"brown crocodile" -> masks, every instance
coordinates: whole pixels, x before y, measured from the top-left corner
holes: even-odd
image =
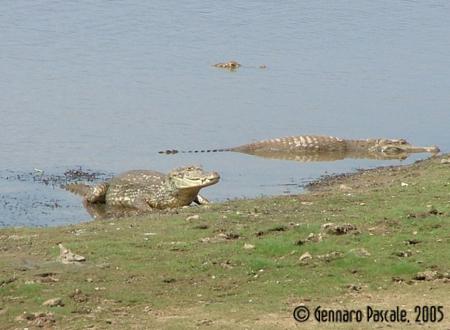
[[[227,69],[231,71],[233,71],[241,67],[241,64],[236,61],[232,60],[232,61],[222,63],[218,63],[213,65],[215,67]]]
[[[420,153],[427,152],[436,154],[440,151],[437,146],[425,147],[420,147],[414,146],[403,139],[345,139],[329,136],[319,136],[308,135],[304,136],[293,136],[264,140],[231,148],[183,151],[175,150],[167,150],[158,152],[164,154],[186,153],[223,152],[227,151],[238,152],[268,158],[292,160],[305,162],[312,161],[328,161],[349,158],[388,159],[406,159],[410,153]]]
[[[212,172],[206,173],[200,167],[194,166],[188,166],[176,169],[167,174],[149,170],[134,170],[126,172],[116,176],[109,180],[94,186],[90,186],[85,184],[69,184],[64,187],[72,192],[83,196],[86,203],[102,203],[108,206],[131,208],[143,211],[150,211],[154,209],[162,209],[179,207],[188,205],[194,202],[201,204],[205,204],[209,202],[199,194],[200,189],[215,184],[221,179],[217,172]]]
[[[211,66],[215,67],[229,70],[230,71],[235,71],[239,68],[243,66],[242,65],[236,61],[232,60],[228,62],[218,63]],[[264,64],[258,66],[258,68],[262,69],[266,69],[268,67]],[[252,68],[254,68],[253,66]]]

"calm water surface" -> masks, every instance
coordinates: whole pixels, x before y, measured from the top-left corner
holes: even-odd
[[[156,152],[162,149],[212,148],[233,146],[264,138],[305,134],[322,134],[353,138],[380,137],[405,138],[417,145],[439,145],[443,151],[450,151],[450,44],[448,38],[450,27],[450,4],[446,1],[304,1],[232,1],[211,3],[203,1],[23,1],[3,1],[0,20],[0,226],[22,225],[31,226],[57,225],[90,219],[77,198],[55,186],[34,182],[28,174],[36,167],[53,176],[79,166],[109,174],[140,168],[167,171],[180,165],[201,164],[206,169],[219,171],[223,177],[221,183],[202,192],[215,202],[232,198],[300,192],[302,184],[323,174],[398,163],[394,161],[345,160],[336,162],[304,163],[263,159],[235,153],[164,156]],[[235,73],[211,67],[214,63],[236,59],[244,66]],[[268,65],[266,70],[256,68],[262,64]]]

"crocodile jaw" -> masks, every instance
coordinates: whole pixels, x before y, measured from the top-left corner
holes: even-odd
[[[197,178],[188,177],[180,178],[172,178],[172,180],[177,188],[180,189],[197,188],[201,188],[209,186],[217,183],[220,179],[220,175],[216,172],[213,172],[206,174]]]
[[[382,139],[377,141],[377,142],[374,146],[369,148],[369,152],[377,152],[382,153],[386,155],[402,155],[402,154],[406,156],[411,153],[421,153],[426,152],[436,154],[440,152],[440,150],[437,146],[425,147],[420,147],[412,145],[403,139],[393,140],[386,140]]]

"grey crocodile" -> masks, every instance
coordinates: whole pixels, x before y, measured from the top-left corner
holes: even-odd
[[[194,202],[201,204],[205,204],[209,202],[199,194],[200,189],[215,184],[221,179],[217,172],[204,172],[200,167],[194,166],[189,166],[176,169],[167,174],[149,170],[134,170],[125,172],[95,186],[91,186],[84,184],[69,184],[65,186],[67,190],[82,196],[87,204],[92,204],[99,203],[108,206],[131,208],[143,211],[150,211],[154,209],[159,209],[174,208],[188,205]]]
[[[182,151],[176,150],[172,150],[158,151],[162,154],[191,153],[218,152],[227,152],[225,151],[238,152],[268,158],[292,160],[305,162],[312,161],[328,161],[349,158],[388,159],[406,159],[410,153],[421,153],[425,152],[436,154],[440,151],[437,146],[425,147],[419,147],[412,145],[403,139],[345,139],[329,136],[321,136],[307,135],[305,136],[292,136],[265,140],[230,148]]]

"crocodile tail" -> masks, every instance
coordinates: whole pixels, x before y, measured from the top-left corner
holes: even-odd
[[[64,190],[65,189],[73,193],[84,197],[88,196],[91,190],[91,186],[84,184],[75,183],[71,183],[64,186]]]
[[[224,152],[233,151],[233,148],[226,148],[222,149],[213,149],[193,150],[178,150],[174,149],[170,150],[170,149],[157,152],[160,154],[168,154],[187,153],[205,153]]]

